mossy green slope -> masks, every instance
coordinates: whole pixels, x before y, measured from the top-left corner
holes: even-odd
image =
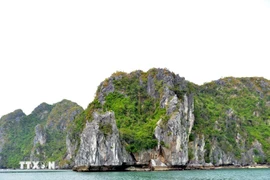
[[[211,160],[210,153],[211,155],[211,147],[214,141],[218,142],[219,146],[226,152],[233,152],[236,158],[240,159],[242,155],[247,149],[251,148],[252,144],[256,140],[260,142],[266,155],[265,158],[255,157],[254,158],[257,163],[263,163],[270,162],[270,81],[263,78],[254,77],[252,78],[237,78],[229,77],[227,78],[221,79],[202,85],[195,94],[195,124],[193,130],[193,134],[204,134],[206,138],[206,150],[205,155],[208,162]]]
[[[43,103],[40,105],[28,116],[24,115],[18,120],[18,110],[6,116],[3,116],[0,121],[1,125],[4,129],[3,138],[5,138],[5,142],[0,154],[1,158],[0,163],[0,167],[5,168],[19,168],[19,161],[29,161],[31,154],[35,157],[35,160],[43,161],[47,161],[51,160],[59,162],[63,160],[66,153],[66,141],[67,127],[73,120],[76,115],[80,113],[83,109],[75,103],[67,100],[64,100],[51,106],[50,104]],[[46,132],[46,143],[41,145],[38,142],[34,147],[35,129],[36,125],[41,125]],[[37,148],[40,154],[36,154],[36,150]]]
[[[14,168],[18,167],[18,165],[19,161],[28,160],[30,160],[30,155],[33,144],[33,139],[35,135],[35,131],[34,130],[36,125],[39,124],[45,123],[46,119],[46,114],[42,114],[42,112],[47,112],[51,111],[52,108],[53,107],[47,104],[43,103],[35,109],[29,116],[25,116],[18,121],[15,121],[17,120],[11,118],[7,123],[11,125],[5,129],[5,142],[1,155],[1,165],[4,167],[8,167],[8,168],[12,167]]]

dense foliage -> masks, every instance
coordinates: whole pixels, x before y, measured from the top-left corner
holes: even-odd
[[[16,113],[10,114],[11,118],[5,120],[1,119],[1,127],[4,127],[5,135],[5,143],[2,150],[1,155],[0,167],[6,167],[19,168],[19,161],[29,161],[31,153],[35,150],[39,150],[39,153],[34,153],[35,158],[38,158],[39,161],[55,161],[61,165],[62,162],[66,153],[66,143],[67,127],[71,123],[72,117],[72,113],[82,111],[82,108],[68,100],[64,100],[60,102],[53,105],[50,105],[43,103],[36,108],[30,115],[24,117],[20,120],[16,122]],[[42,145],[38,143],[34,147],[35,127],[39,124],[45,132],[46,143]]]
[[[6,139],[5,145],[2,150],[1,155],[2,159],[1,160],[1,166],[6,167],[10,167],[17,168],[19,165],[19,161],[28,160],[30,160],[30,156],[33,145],[33,141],[35,134],[35,126],[38,124],[43,124],[46,122],[38,117],[37,111],[36,113],[35,110],[32,114],[23,118],[18,122],[16,122],[16,120],[11,119],[6,122],[5,121],[6,125],[5,129],[7,130],[6,132],[5,141]],[[45,109],[50,110],[52,107],[48,105]]]
[[[206,156],[208,156],[210,152],[210,146],[213,140],[217,140],[219,146],[227,152],[233,152],[237,158],[241,158],[241,154],[252,146],[252,144],[256,139],[262,144],[264,152],[266,153],[266,159],[257,159],[258,163],[270,162],[270,128],[269,124],[270,114],[270,93],[270,83],[268,80],[261,78],[234,78],[231,77],[223,79],[202,85],[195,97],[195,116],[196,120],[193,132],[198,134],[202,134],[206,135],[207,142],[206,143],[207,147]]]
[[[107,79],[99,86],[95,100],[91,103],[85,112],[75,120],[75,132],[79,132],[82,130],[86,120],[91,121],[93,111],[102,111],[100,112],[113,111],[115,114],[116,122],[122,139],[127,151],[132,152],[138,152],[143,149],[149,149],[154,147],[157,145],[157,141],[154,137],[154,129],[158,120],[167,118],[165,108],[160,107],[160,97],[164,88],[163,82],[155,80],[155,90],[158,98],[150,96],[147,92],[147,78],[150,73],[154,78],[157,70],[153,69],[146,73],[139,71],[129,74],[118,72],[112,75],[111,79]],[[103,105],[98,101],[98,97],[103,89],[110,85],[108,83],[112,83],[114,87],[114,91],[109,93],[105,96],[105,101]],[[104,127],[100,125],[100,130],[107,132]]]

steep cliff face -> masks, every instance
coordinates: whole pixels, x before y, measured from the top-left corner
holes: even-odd
[[[46,132],[44,128],[41,124],[38,124],[35,128],[35,135],[33,143],[33,147],[31,151],[30,158],[31,161],[39,161],[40,159],[41,154],[44,158],[45,155],[43,154],[41,146],[45,146],[44,145],[46,142]]]
[[[36,135],[34,139],[34,146],[37,144],[44,145],[46,142],[46,133],[44,127],[42,125],[38,124],[35,128],[35,133]]]
[[[176,94],[168,104],[167,114],[170,115],[169,120],[163,120],[159,121],[157,126],[155,130],[155,136],[158,140],[158,145],[161,150],[163,156],[166,161],[166,164],[170,166],[181,165],[186,165],[188,161],[188,147],[189,137],[194,121],[194,115],[193,113],[194,109],[193,100],[192,96],[187,97],[185,94],[182,101],[178,100]]]
[[[86,126],[83,131],[81,135],[81,141],[80,145],[75,161],[75,166],[118,166],[126,164],[132,164],[134,163],[132,158],[127,152],[123,146],[120,140],[118,129],[117,129],[115,120],[114,113],[108,112],[104,114],[100,114],[95,112],[93,115],[93,119],[91,122],[87,122]]]

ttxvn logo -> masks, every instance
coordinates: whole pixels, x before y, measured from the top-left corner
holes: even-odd
[[[55,162],[48,162],[48,164],[44,163],[46,162],[32,161],[20,161],[20,169],[25,169],[26,166],[26,169],[55,169]]]

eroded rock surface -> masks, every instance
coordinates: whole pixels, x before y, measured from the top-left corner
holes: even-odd
[[[91,122],[87,122],[86,126],[81,135],[81,140],[80,145],[75,161],[75,166],[119,166],[125,164],[133,164],[134,162],[132,158],[129,153],[127,153],[120,140],[119,135],[118,128],[117,130],[114,114],[113,112],[107,112],[104,114],[100,114],[96,112],[93,115],[93,119]]]

